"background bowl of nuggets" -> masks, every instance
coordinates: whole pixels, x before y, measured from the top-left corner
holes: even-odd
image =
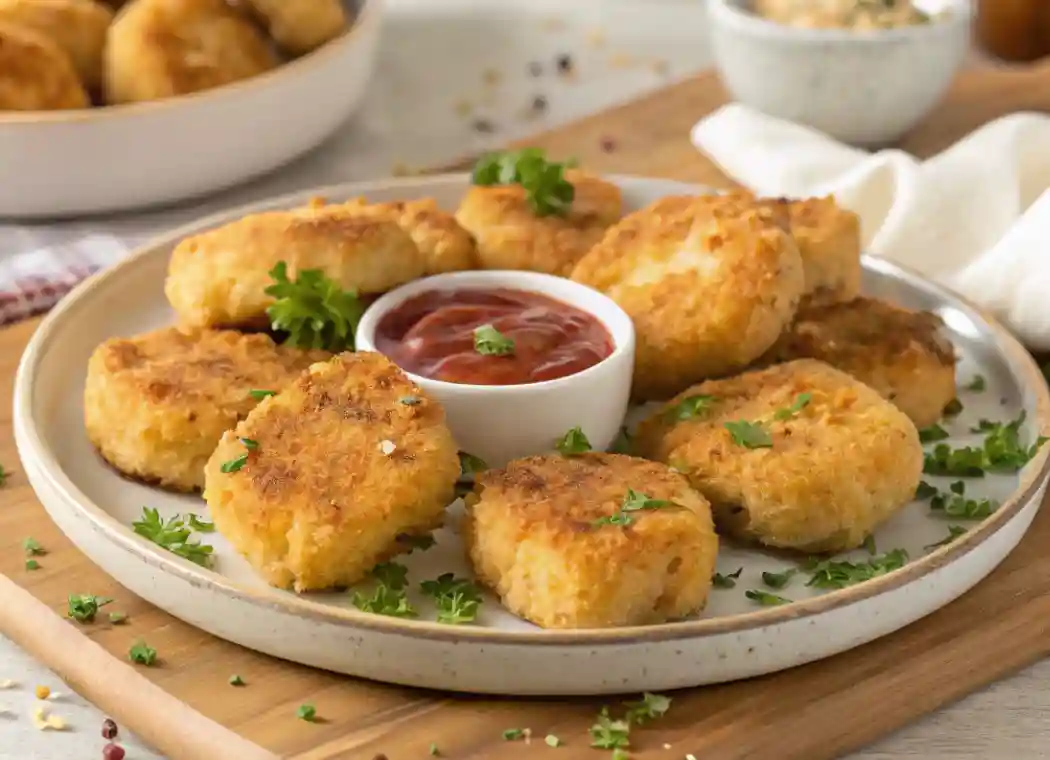
[[[39,218],[107,212],[171,203],[228,187],[276,168],[318,145],[351,115],[360,102],[371,78],[380,30],[382,0],[306,0],[292,4],[279,0],[182,0],[3,0],[0,4],[0,217]]]
[[[469,176],[415,178],[326,188],[220,214],[172,233],[83,284],[48,316],[31,341],[16,377],[14,429],[25,472],[51,517],[84,553],[133,592],[208,632],[271,655],[343,673],[396,683],[469,692],[570,695],[668,689],[750,677],[813,661],[887,634],[950,602],[987,575],[1019,542],[1038,509],[1050,466],[1040,437],[1050,429],[1050,392],[1030,356],[995,320],[940,287],[886,261],[860,256],[856,218],[829,199],[793,200],[713,195],[695,186],[659,179],[591,176],[574,169],[565,173],[576,194],[558,213],[539,215],[510,171],[499,185],[476,185]],[[301,284],[306,266],[324,274],[329,300],[353,288],[365,302],[427,275],[475,269],[539,271],[599,290],[632,319],[635,332],[634,402],[610,452],[588,451],[569,408],[564,439],[493,470],[457,449],[446,408],[384,355],[295,345],[274,326],[288,290],[266,290],[283,277]],[[162,526],[192,533],[173,544]]]

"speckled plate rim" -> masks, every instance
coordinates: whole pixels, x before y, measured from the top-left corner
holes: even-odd
[[[81,491],[61,468],[53,451],[45,445],[31,413],[34,403],[34,376],[55,335],[103,285],[112,287],[126,273],[160,255],[179,239],[257,211],[300,205],[315,197],[344,198],[369,195],[379,191],[403,191],[411,197],[434,193],[437,187],[467,188],[470,175],[461,173],[332,185],[293,193],[214,214],[181,227],[136,249],[127,258],[81,283],[46,316],[27,345],[15,376],[13,422],[23,463],[38,472],[72,509],[79,510],[115,547],[183,581],[262,607],[345,627],[431,640],[499,645],[606,646],[691,639],[749,631],[829,612],[899,589],[965,557],[979,547],[1029,505],[1050,475],[1050,446],[1043,447],[1021,473],[1019,486],[994,514],[951,543],[877,579],[791,604],[737,615],[653,625],[598,629],[517,631],[442,625],[435,622],[393,618],[315,603],[275,589],[249,587],[169,553],[119,523]],[[982,323],[994,335],[995,344],[1024,390],[1035,394],[1036,425],[1041,435],[1050,435],[1050,390],[1032,356],[994,317],[955,293],[887,260],[864,256],[864,268],[897,277],[912,287],[932,293],[976,322]],[[714,192],[709,188],[674,180],[609,174],[604,178],[626,188],[633,187],[661,194]]]

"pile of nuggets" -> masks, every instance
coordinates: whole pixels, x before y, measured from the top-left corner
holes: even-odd
[[[633,395],[651,411],[632,436],[630,453],[540,453],[476,475],[460,529],[475,575],[514,613],[546,628],[585,628],[657,623],[692,616],[705,606],[721,536],[780,550],[827,554],[857,548],[874,529],[913,499],[924,460],[917,429],[933,423],[955,396],[955,357],[936,317],[860,296],[859,220],[830,199],[761,199],[745,194],[667,197],[624,216],[618,187],[572,168],[576,199],[567,215],[536,216],[518,185],[472,187],[452,215],[430,200],[389,203],[315,201],[301,208],[255,214],[179,242],[171,257],[165,291],[179,326],[102,344],[90,360],[85,397],[87,433],[106,461],[129,477],[182,491],[202,491],[217,528],[270,584],[301,591],[347,587],[405,548],[405,539],[440,526],[461,473],[457,449],[440,406],[385,357],[372,353],[327,354],[278,344],[265,333],[268,272],[283,260],[290,274],[313,268],[366,299],[424,275],[466,269],[528,269],[571,278],[609,295],[632,317],[638,333]]]
[[[344,33],[351,22],[340,0],[0,0],[0,110],[43,111],[87,108],[94,103],[104,105],[152,101],[205,90],[261,74],[276,67],[289,58],[306,54]]]

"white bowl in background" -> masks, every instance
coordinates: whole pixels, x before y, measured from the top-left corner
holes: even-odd
[[[797,28],[763,19],[749,10],[749,0],[709,0],[710,29],[716,66],[732,98],[765,113],[811,127],[849,144],[874,148],[895,142],[923,119],[947,91],[968,52],[971,38],[972,10],[968,0],[945,0],[915,3],[926,10],[948,9],[948,15],[928,24],[881,30],[818,29]]]
[[[376,351],[375,331],[383,316],[413,297],[433,291],[510,289],[540,294],[575,307],[597,318],[613,339],[613,352],[599,363],[579,373],[544,382],[506,386],[462,384],[431,379],[405,371],[413,381],[444,406],[450,430],[460,449],[483,459],[491,467],[500,467],[515,458],[554,451],[554,444],[571,428],[579,426],[595,450],[606,450],[616,439],[628,408],[634,361],[635,335],[631,319],[616,303],[601,293],[567,279],[544,274],[519,271],[471,271],[437,275],[414,281],[383,295],[365,311],[355,334],[357,351]]]
[[[210,90],[151,102],[68,111],[0,112],[0,218],[45,218],[118,211],[167,204],[230,187],[279,167],[320,144],[350,116],[361,102],[372,74],[378,46],[383,0],[349,0],[346,4],[355,17],[354,26],[343,35],[315,51],[258,76]]]

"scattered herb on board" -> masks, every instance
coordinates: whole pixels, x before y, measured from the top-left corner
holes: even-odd
[[[5,486],[8,478],[10,474],[1,463],[0,466],[0,487]]]
[[[552,734],[548,734],[544,740],[547,745],[553,748],[561,747],[562,743],[560,738]]]
[[[1018,418],[1007,423],[998,423],[983,419],[973,431],[986,433],[981,447],[966,447],[955,449],[946,444],[938,444],[932,452],[925,454],[924,471],[929,474],[962,477],[983,477],[986,471],[1006,473],[1018,472],[1035,454],[1047,439],[1041,436],[1030,446],[1023,445],[1020,440],[1020,430],[1025,418],[1023,411]]]
[[[951,543],[957,538],[967,532],[967,528],[956,525],[948,525],[948,535],[940,541],[925,546],[924,549],[929,550],[935,549]]]
[[[624,720],[637,725],[642,725],[666,714],[670,707],[673,698],[662,695],[645,692],[642,696],[641,700],[624,703],[627,710]]]
[[[634,519],[630,513],[641,511],[647,511],[674,506],[674,502],[667,500],[653,499],[643,493],[637,492],[632,489],[628,489],[627,493],[618,511],[612,515],[602,517],[592,521],[592,526],[613,525],[630,525]]]
[[[554,162],[547,159],[543,150],[536,148],[526,148],[521,150],[490,153],[481,157],[474,167],[472,179],[474,185],[484,186],[517,184],[524,189],[527,203],[536,216],[566,215],[575,197],[575,188],[563,175],[572,162]]]
[[[763,606],[777,606],[792,603],[792,600],[760,590],[752,589],[745,592],[745,597]]]
[[[436,743],[437,742],[431,742],[429,746],[429,755],[435,757],[440,756],[440,751]]]
[[[877,554],[877,548],[875,539],[873,534],[868,534],[865,538],[862,547],[868,554],[873,556]]]
[[[272,390],[254,389],[249,391],[250,397],[257,400],[261,400],[267,397],[271,396],[276,395],[277,392]]]
[[[865,562],[838,561],[830,559],[821,560],[817,559],[810,560],[804,568],[812,575],[806,586],[827,589],[841,589],[885,574],[902,567],[907,563],[909,558],[907,552],[902,549],[896,549],[882,555],[876,556]]]
[[[229,677],[228,683],[232,686],[238,687],[247,685],[246,683],[240,675],[235,674]]]
[[[147,667],[152,666],[156,661],[157,655],[157,651],[149,646],[143,641],[139,640],[129,649],[129,658],[132,662],[143,665]]]
[[[297,707],[296,717],[307,722],[316,722],[316,709],[313,704],[305,703]]]
[[[785,421],[791,419],[799,414],[812,400],[812,393],[805,392],[798,395],[792,405],[786,408],[778,410],[774,413],[774,418],[779,421]]]
[[[920,481],[916,491],[915,498],[917,500],[924,501],[938,494],[939,492],[937,488],[925,481]]]
[[[192,531],[211,532],[215,529],[213,524],[201,520],[194,515],[184,516],[177,514],[166,521],[161,518],[157,509],[144,507],[142,517],[131,524],[135,533],[155,543],[168,551],[203,567],[210,567],[213,560],[213,546],[190,539]]]
[[[986,388],[986,380],[981,374],[976,374],[969,383],[965,386],[965,390],[973,392],[983,392]]]
[[[626,749],[622,748],[615,748],[610,756],[610,760],[630,760],[630,754]]]
[[[716,588],[728,589],[736,587],[736,581],[742,573],[744,567],[740,567],[735,572],[724,575],[716,572],[712,577],[712,585]]]
[[[34,571],[40,569],[41,566],[37,560],[31,558],[25,559],[25,569],[28,571]]]
[[[475,352],[481,355],[492,356],[508,356],[515,354],[515,345],[514,340],[502,334],[489,323],[478,327],[473,331]]]
[[[930,503],[931,510],[942,513],[946,516],[961,519],[980,520],[989,516],[1000,506],[997,501],[990,499],[970,499],[965,496],[965,483],[960,480],[950,484],[948,492],[938,492],[932,499]]]
[[[602,749],[624,749],[630,746],[629,736],[630,730],[630,723],[626,720],[613,720],[610,716],[607,708],[602,708],[597,720],[589,729],[591,740],[591,747]]]
[[[46,551],[33,537],[29,536],[22,540],[22,545],[25,556],[41,556],[47,553]]]
[[[434,601],[437,609],[437,621],[444,624],[457,625],[472,622],[477,619],[478,609],[482,601],[479,589],[469,580],[457,578],[453,573],[444,573],[435,579],[421,582],[421,590]]]
[[[114,625],[119,625],[123,624],[127,621],[128,617],[127,613],[119,612],[111,612],[108,616],[109,622]]]
[[[504,741],[516,741],[525,738],[528,729],[513,728],[507,729],[502,732],[502,737]]]
[[[458,452],[460,464],[460,475],[457,481],[455,489],[455,496],[461,497],[470,492],[473,488],[475,475],[488,469],[487,463],[479,457],[473,455],[463,451]]]
[[[577,426],[566,432],[556,444],[557,451],[563,455],[568,456],[585,453],[591,451],[592,447],[587,437],[583,432],[581,428]]]
[[[925,428],[919,430],[920,443],[929,443],[944,440],[951,436],[940,424],[934,424]]]
[[[796,568],[792,568],[780,573],[766,572],[762,572],[762,578],[765,585],[773,589],[779,590],[788,586],[791,580],[798,572]]]
[[[285,343],[302,348],[323,349],[334,352],[354,350],[354,332],[365,309],[354,290],[344,290],[319,269],[301,270],[294,282],[288,278],[286,261],[279,261],[268,274],[274,283],[263,291],[276,300],[266,310],[273,330],[286,334]]]
[[[676,422],[685,421],[700,416],[706,415],[715,399],[715,397],[708,395],[693,395],[685,398],[668,408],[664,414],[665,419],[670,422]]]
[[[68,609],[67,613],[68,617],[82,623],[90,623],[94,621],[99,608],[111,603],[114,599],[100,597],[88,594],[70,594],[67,601]]]
[[[762,424],[745,421],[732,421],[724,423],[725,429],[729,431],[735,444],[749,449],[772,448],[772,439],[770,433]]]
[[[193,513],[187,513],[185,517],[190,528],[195,531],[201,533],[213,533],[216,529],[214,523],[206,520]]]
[[[610,453],[630,454],[632,446],[632,441],[630,433],[626,427],[621,427],[619,432],[610,449]]]
[[[435,545],[436,541],[432,535],[428,534],[400,534],[397,539],[398,544],[409,547],[409,554],[415,551],[426,551]]]
[[[959,415],[964,409],[962,404],[957,397],[946,405],[942,413],[945,417],[954,417]]]

